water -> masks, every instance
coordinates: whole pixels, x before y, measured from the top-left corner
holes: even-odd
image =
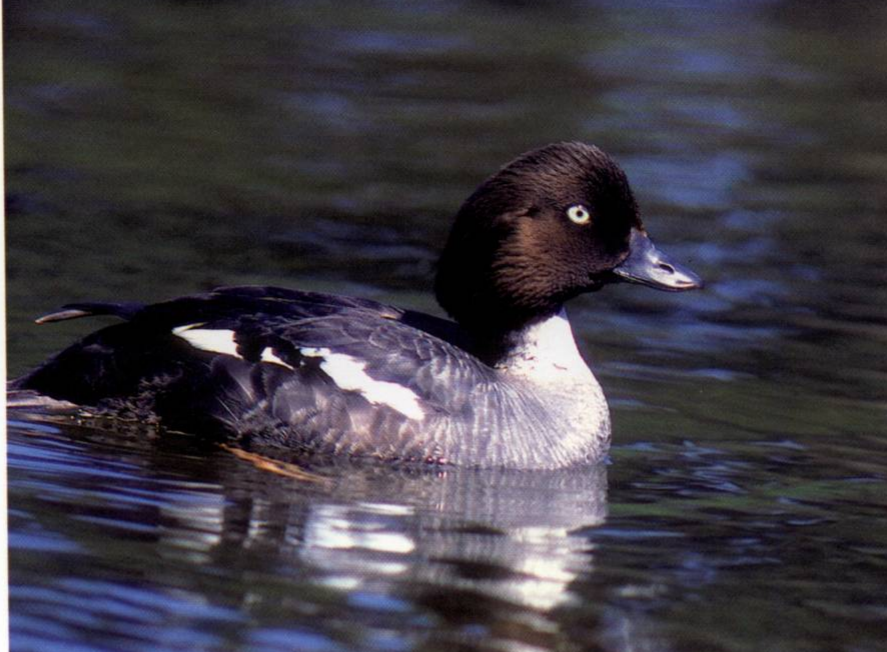
[[[265,283],[357,294],[430,311],[433,262],[455,208],[480,180],[521,151],[558,139],[599,143],[626,167],[654,240],[709,281],[705,291],[673,296],[637,287],[612,287],[569,305],[580,343],[611,401],[615,441],[609,466],[542,474],[329,467],[268,466],[225,449],[197,449],[188,439],[92,424],[13,422],[8,430],[11,628],[15,650],[332,650],[873,651],[887,649],[887,317],[887,9],[876,2],[555,3],[95,2],[5,2],[9,367],[17,375],[98,322],[35,327],[30,319],[67,301],[160,299],[223,284]]]

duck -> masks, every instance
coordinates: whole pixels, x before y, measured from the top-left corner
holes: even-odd
[[[605,460],[611,442],[611,416],[602,388],[580,353],[564,307],[568,300],[621,281],[673,292],[702,288],[701,278],[660,251],[649,238],[625,172],[601,148],[580,142],[558,142],[524,153],[484,180],[459,208],[438,263],[433,289],[449,319],[360,298],[265,286],[226,287],[156,303],[71,303],[36,320],[39,325],[102,314],[122,320],[90,334],[10,384],[12,388],[74,405],[92,415],[143,422],[164,431],[182,432],[251,449],[282,449],[298,455],[482,468],[553,469]]]

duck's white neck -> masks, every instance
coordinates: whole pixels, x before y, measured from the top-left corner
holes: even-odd
[[[542,321],[532,324],[514,336],[514,346],[495,367],[509,376],[521,377],[536,383],[549,384],[596,382],[589,368],[579,352],[565,311],[563,307],[558,313]]]

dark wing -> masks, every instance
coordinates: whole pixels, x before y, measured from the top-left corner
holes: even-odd
[[[369,447],[395,449],[411,438],[420,421],[427,428],[439,416],[451,417],[469,411],[472,392],[493,379],[493,370],[459,347],[462,336],[455,324],[428,316],[409,313],[368,300],[264,287],[235,287],[135,309],[130,303],[117,310],[107,304],[79,304],[65,307],[59,315],[114,314],[130,320],[92,334],[18,382],[18,386],[82,404],[131,413],[140,418],[157,417],[170,427],[190,431],[212,431],[221,425],[230,434],[322,448],[358,450]]]

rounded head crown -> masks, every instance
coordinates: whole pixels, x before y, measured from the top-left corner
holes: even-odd
[[[519,156],[481,184],[460,208],[439,264],[435,288],[439,303],[459,322],[477,335],[509,332],[559,310],[564,301],[580,293],[595,290],[612,279],[612,270],[628,257],[631,231],[644,229],[626,175],[610,157],[595,146],[575,142],[552,144]]]

